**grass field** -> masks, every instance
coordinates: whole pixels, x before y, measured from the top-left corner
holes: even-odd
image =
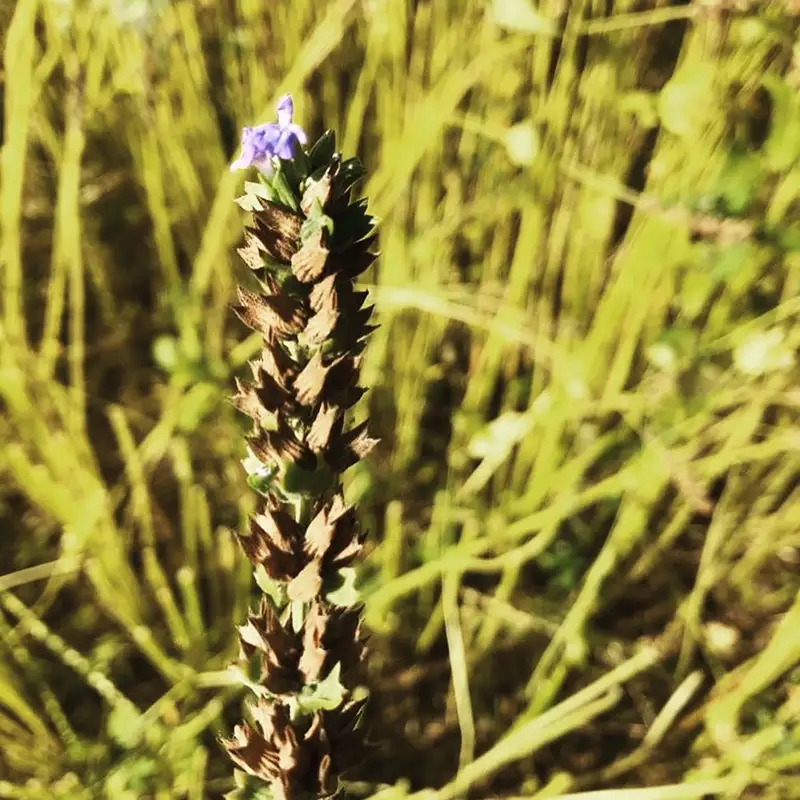
[[[242,231],[241,174],[228,172],[242,126],[271,119],[275,98],[289,90],[311,138],[334,127],[345,155],[359,154],[369,171],[362,189],[380,222],[381,259],[366,277],[381,323],[365,358],[365,405],[381,443],[366,465],[350,472],[347,489],[372,535],[360,582],[367,610],[373,756],[349,786],[353,796],[439,800],[494,797],[653,800],[688,798],[800,798],[800,50],[800,7],[795,0],[539,0],[164,0],[21,0],[1,4],[3,130],[0,211],[0,798],[211,800],[232,789],[232,768],[216,741],[241,715],[242,692],[226,670],[236,651],[235,631],[253,595],[250,569],[231,535],[255,503],[242,470],[244,422],[227,401],[235,376],[259,347],[228,310],[245,269],[234,253]]]

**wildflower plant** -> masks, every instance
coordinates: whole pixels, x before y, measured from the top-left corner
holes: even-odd
[[[365,200],[352,201],[352,188],[365,173],[358,159],[341,160],[330,130],[308,149],[304,131],[293,122],[293,102],[288,94],[277,103],[278,122],[243,129],[241,154],[231,169],[257,168],[257,180],[247,182],[238,204],[253,215],[239,252],[260,286],[260,292],[240,287],[234,310],[240,319],[264,338],[260,356],[251,362],[252,382],[237,381],[233,404],[253,421],[245,462],[250,486],[259,493],[259,506],[238,541],[253,567],[262,598],[239,629],[240,657],[237,670],[255,697],[249,706],[250,720],[237,726],[223,745],[237,766],[237,790],[230,796],[284,799],[333,797],[341,792],[340,775],[362,758],[364,743],[359,723],[365,700],[353,696],[365,647],[360,636],[361,607],[354,586],[354,567],[365,540],[354,508],[344,500],[341,473],[368,454],[377,441],[369,437],[366,422],[350,426],[347,413],[366,391],[358,385],[361,355],[371,330],[372,307],[364,305],[368,293],[354,289],[354,280],[374,261],[375,221],[367,212]]]

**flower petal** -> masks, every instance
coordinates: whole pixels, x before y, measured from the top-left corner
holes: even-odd
[[[288,160],[292,158],[294,154],[294,149],[297,143],[297,137],[290,128],[286,128],[281,131],[281,134],[276,143],[274,148],[274,152],[280,159]]]
[[[257,152],[265,153],[270,153],[281,134],[281,129],[276,123],[265,123],[251,130],[249,136]]]
[[[230,170],[235,171],[241,169],[245,169],[251,166],[256,155],[254,147],[251,141],[247,140],[246,141],[243,135],[242,151],[241,155],[230,165]]]
[[[242,131],[241,144],[241,155],[230,166],[231,171],[255,166],[267,176],[272,172],[272,159],[276,156],[285,160],[293,158],[296,147],[307,142],[306,134],[300,126],[292,123],[293,105],[291,95],[287,94],[281,97],[277,105],[278,123],[271,122],[252,127],[244,127]]]
[[[281,128],[287,128],[292,124],[293,114],[293,101],[290,94],[284,94],[279,100],[276,107],[277,110],[278,124]]]
[[[296,124],[292,124],[287,127],[295,136],[300,143],[304,145],[307,143],[307,137],[302,127]]]
[[[266,160],[254,162],[254,166],[258,169],[258,171],[266,177],[271,176],[274,171],[274,167],[272,159],[268,159]]]

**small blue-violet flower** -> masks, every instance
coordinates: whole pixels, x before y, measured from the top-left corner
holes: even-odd
[[[279,101],[277,105],[278,127],[280,132],[275,147],[275,154],[282,159],[292,159],[295,143],[302,145],[307,143],[307,137],[301,126],[293,123],[293,102],[290,94],[285,94]]]
[[[293,123],[293,103],[290,93],[281,97],[277,105],[278,123],[266,123],[252,128],[248,127],[243,128],[241,143],[242,153],[230,166],[231,171],[248,168],[253,165],[266,174],[272,170],[273,158],[292,159],[296,145],[307,143],[307,137],[301,126]]]

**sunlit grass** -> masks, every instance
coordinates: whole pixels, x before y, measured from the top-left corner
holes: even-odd
[[[250,598],[249,571],[227,530],[240,524],[252,504],[240,469],[242,425],[226,402],[234,374],[258,346],[230,321],[241,219],[233,203],[241,179],[227,170],[241,125],[264,120],[282,91],[294,93],[299,118],[312,135],[335,126],[344,152],[358,152],[370,171],[364,191],[381,220],[381,262],[367,278],[382,322],[366,356],[364,379],[382,449],[348,482],[375,534],[362,582],[372,629],[375,739],[389,743],[353,790],[382,797],[425,797],[491,796],[605,798],[793,797],[800,762],[797,647],[800,545],[798,378],[800,259],[800,71],[797,14],[777,0],[725,16],[706,3],[435,0],[114,3],[19,0],[4,25],[0,366],[0,798],[215,798],[231,788],[230,768],[213,739],[237,716],[237,694],[224,672]],[[434,703],[406,673],[438,675]]]

